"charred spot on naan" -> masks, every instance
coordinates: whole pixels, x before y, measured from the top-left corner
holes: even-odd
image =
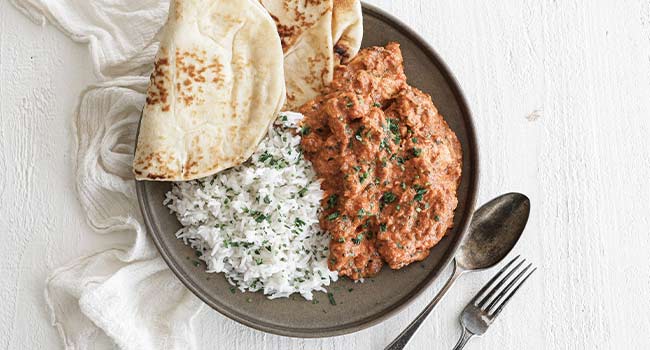
[[[277,30],[280,37],[283,50],[285,54],[289,47],[293,45],[297,39],[296,33],[300,30],[297,26],[293,25],[285,25],[281,23],[277,16],[271,14],[271,18],[272,17],[276,24]]]
[[[134,163],[136,166],[134,169],[134,173],[140,176],[146,173],[145,177],[152,180],[167,179],[165,178],[180,176],[180,171],[171,168],[166,164],[177,164],[175,157],[164,152],[155,152],[153,153],[149,153],[143,158],[136,159]]]
[[[162,111],[169,111],[170,105],[168,100],[169,92],[166,86],[171,80],[170,63],[168,57],[163,56],[154,61],[154,70],[150,77],[150,86],[147,92],[146,104],[150,106],[160,105]],[[165,51],[162,47],[160,51]]]
[[[345,43],[340,40],[334,47],[334,52],[336,55],[336,61],[340,63],[344,63],[348,61],[351,56],[351,48]]]
[[[196,51],[180,50],[176,50],[175,55],[175,70],[176,90],[177,94],[176,99],[178,103],[182,103],[186,106],[194,104],[200,105],[205,103],[205,99],[201,97],[203,94],[203,84],[209,81],[217,84],[217,88],[223,87],[224,79],[222,71],[224,67],[216,57],[209,58],[205,50]]]
[[[324,87],[329,81],[330,70],[328,65],[324,64],[329,58],[323,54],[319,54],[312,57],[308,57],[306,62],[309,68],[309,73],[307,76],[303,77],[304,81],[312,85],[320,84]]]
[[[276,24],[277,30],[281,40],[283,51],[285,52],[294,45],[303,33],[317,22],[324,16],[332,12],[332,5],[330,1],[314,0],[307,0],[303,2],[292,0],[281,0],[281,4],[277,4],[277,1],[269,0],[260,0],[260,2],[267,10]]]
[[[183,14],[181,0],[172,0],[174,1],[172,5],[171,3],[171,7],[174,8],[174,13],[176,20],[180,20],[181,19]]]

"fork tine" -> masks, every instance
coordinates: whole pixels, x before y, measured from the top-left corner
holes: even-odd
[[[506,286],[491,302],[485,309],[489,313],[494,307],[506,294],[522,277],[531,268],[532,264],[531,263],[515,276],[515,278],[511,281]],[[506,278],[505,279],[501,282],[505,282]]]
[[[484,292],[486,292],[491,285],[511,266],[514,262],[520,258],[520,255],[518,255],[509,262],[482,288],[475,296],[470,302],[472,304],[476,304],[476,302]]]
[[[508,263],[490,280],[475,296],[470,302],[470,303],[475,304],[482,294],[487,291],[490,286],[511,266],[514,262],[520,258],[520,254],[514,258]]]
[[[501,304],[495,311],[491,316],[493,319],[497,317],[501,312],[505,306],[510,300],[512,297],[526,281],[537,269],[536,267],[530,272],[526,275],[526,276],[511,292],[503,301]]]
[[[477,306],[481,308],[490,300],[499,289],[510,277],[515,272],[519,269],[526,260],[524,259],[520,262],[502,278],[496,286],[489,291],[487,295],[480,301]],[[508,270],[509,264],[501,270],[484,288],[490,287],[500,276],[504,272]],[[481,290],[477,296],[483,293],[485,291]]]

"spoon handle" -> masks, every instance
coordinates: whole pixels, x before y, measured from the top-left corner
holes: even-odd
[[[397,338],[386,347],[385,350],[399,350],[403,349],[430,313],[443,298],[458,278],[464,271],[458,267],[455,259],[452,261],[453,271],[451,276],[435,297],[427,306],[408,326],[403,332],[399,334]]]

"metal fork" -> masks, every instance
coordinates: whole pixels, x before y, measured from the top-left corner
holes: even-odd
[[[521,260],[513,269],[509,268],[521,257],[517,256],[512,260],[491,279],[476,295],[469,303],[462,312],[460,320],[463,330],[461,337],[453,350],[459,350],[463,348],[473,336],[482,336],[500,313],[513,296],[525,282],[538,268],[531,269],[533,263],[529,264],[522,270],[504,287],[503,286],[522,266],[526,260]],[[505,273],[507,274],[500,280],[499,279]]]

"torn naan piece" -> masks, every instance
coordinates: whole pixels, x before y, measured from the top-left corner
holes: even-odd
[[[282,46],[273,19],[257,0],[172,0],[168,20],[161,36],[161,45],[152,74],[140,127],[134,162],[134,172],[137,180],[182,181],[201,178],[242,163],[251,156],[284,103],[285,93]]]
[[[287,100],[284,110],[294,110],[306,102],[321,94],[323,88],[332,81],[335,66],[356,55],[360,47],[363,32],[361,5],[359,0],[318,0],[314,1],[294,0],[259,0],[275,20],[284,51],[285,78],[287,93]]]

